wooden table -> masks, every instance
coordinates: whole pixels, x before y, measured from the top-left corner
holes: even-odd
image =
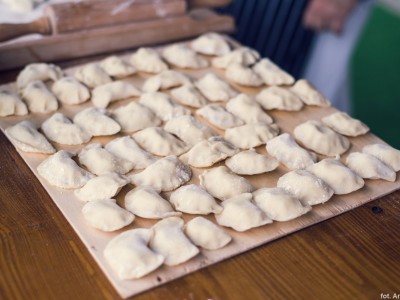
[[[400,190],[344,214],[265,245],[248,252],[199,271],[139,295],[135,299],[298,299],[384,299],[387,293],[393,299],[393,293],[400,294]],[[4,135],[0,134],[0,299],[119,299],[119,297],[68,223],[39,182]],[[0,74],[0,84],[15,79],[15,72]],[[61,64],[64,68],[73,64]]]

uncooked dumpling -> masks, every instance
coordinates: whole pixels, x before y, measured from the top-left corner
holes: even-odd
[[[208,104],[208,102],[198,90],[195,86],[191,85],[188,84],[171,90],[171,94],[176,100],[182,104],[192,107],[198,108]]]
[[[123,81],[114,81],[109,83],[108,83],[95,87],[92,92],[92,102],[95,107],[106,108],[111,102],[129,98],[132,97],[139,96],[140,92],[135,86],[130,83]]]
[[[218,223],[223,226],[230,227],[237,231],[241,232],[257,227],[267,224],[272,223],[272,220],[266,216],[264,212],[251,202],[252,198],[252,193],[243,193],[230,198],[222,202],[221,204],[224,208],[221,214],[214,215]]]
[[[294,82],[294,78],[289,74],[282,69],[267,58],[264,58],[255,64],[253,68],[256,73],[260,76],[265,84],[273,86],[284,85],[292,85]]]
[[[75,196],[80,200],[86,202],[93,201],[110,199],[116,196],[119,192],[129,181],[127,177],[114,172],[111,172],[95,177],[91,179],[81,188],[74,191]]]
[[[112,117],[120,124],[122,132],[134,132],[148,127],[160,125],[162,121],[147,107],[137,102],[130,102],[129,104],[120,107],[116,109],[112,112]]]
[[[225,132],[224,138],[231,143],[237,147],[243,149],[248,149],[256,147],[264,144],[274,137],[278,135],[279,129],[276,124],[272,124],[268,125],[259,123],[254,123],[252,124],[248,124],[241,126],[227,129]]]
[[[132,223],[134,219],[134,215],[122,208],[118,206],[115,199],[107,199],[103,200],[98,200],[89,202],[84,205],[82,209],[82,212],[85,219],[90,225],[95,228],[106,232],[110,232],[118,230]]]
[[[206,98],[210,101],[227,101],[238,94],[228,83],[221,79],[213,73],[208,73],[194,83],[195,85]]]
[[[142,277],[156,269],[163,264],[164,258],[163,256],[152,251],[148,246],[149,241],[153,234],[152,229],[138,228],[123,232],[112,239],[107,245],[104,251],[104,256],[105,258],[112,268],[117,274],[120,279],[133,279]]]
[[[30,112],[37,113],[48,113],[54,111],[58,109],[58,103],[57,99],[53,93],[49,91],[46,85],[41,81],[33,81],[26,86],[22,92],[22,97],[25,101],[28,107]]]
[[[254,188],[249,181],[244,178],[237,175],[232,172],[225,166],[221,166],[204,171],[199,177],[200,181],[200,185],[204,187],[212,196],[221,200],[225,200],[234,196],[244,193],[252,192]]]
[[[167,65],[161,58],[157,51],[153,49],[149,48],[139,48],[135,53],[130,56],[130,61],[137,70],[150,73],[159,73],[168,69]]]
[[[0,91],[0,117],[4,117],[14,115],[24,115],[28,114],[28,110],[27,107],[23,101],[15,94],[4,91]]]
[[[116,156],[111,153],[102,147],[100,143],[92,143],[83,148],[78,155],[79,161],[82,165],[86,166],[89,171],[97,175],[101,175],[112,172],[115,172],[119,174],[124,174],[130,171],[135,165],[131,162]]]
[[[367,145],[363,147],[362,152],[370,154],[376,157],[382,161],[388,166],[390,167],[396,172],[400,171],[400,151],[388,145],[382,144],[370,144],[372,145]]]
[[[323,107],[330,106],[330,102],[314,87],[311,83],[304,79],[299,79],[301,80],[297,80],[295,84],[291,87],[291,89],[306,105],[321,106]]]
[[[166,121],[184,115],[189,115],[191,114],[190,110],[182,106],[177,104],[173,101],[172,101],[168,95],[158,92],[148,93],[143,94],[140,98],[139,103],[145,106],[154,112],[161,120]]]
[[[169,156],[164,158],[163,158],[148,166],[145,170],[140,173],[134,174],[130,176],[131,182],[137,186],[150,186],[157,190],[162,191],[170,191],[175,189],[189,181],[192,175],[190,167],[181,162],[176,156]]]
[[[126,77],[132,75],[136,73],[136,69],[130,64],[128,63],[123,59],[117,56],[113,55],[108,57],[104,59],[100,62],[100,65],[108,75],[113,77],[120,78]]]
[[[184,229],[185,233],[194,244],[205,249],[212,250],[220,249],[228,244],[232,239],[230,235],[226,233],[223,229],[207,219],[203,217],[196,217],[185,224]]]
[[[163,50],[162,54],[164,59],[169,63],[177,67],[182,68],[186,68],[195,69],[204,68],[208,66],[208,62],[202,57],[196,54],[196,52],[185,45],[181,44],[175,44],[168,46]]]
[[[233,114],[243,120],[246,124],[253,123],[262,123],[269,124],[273,123],[273,119],[269,115],[264,112],[260,106],[254,99],[247,95],[242,93],[228,101],[226,105],[226,109]]]
[[[177,138],[173,135],[166,131],[162,128],[158,127],[149,127],[138,132],[132,135],[135,140],[142,148],[151,153],[160,156],[179,155],[187,151],[189,148],[185,143]]]
[[[154,92],[179,86],[189,84],[191,84],[191,79],[182,73],[172,70],[167,70],[147,79],[144,83],[142,89],[146,92]]]
[[[350,169],[345,166],[337,159],[329,158],[324,159],[317,163],[308,167],[306,171],[309,171],[324,181],[333,189],[335,194],[347,194],[357,190],[364,186],[364,180]]]
[[[347,113],[343,112],[336,112],[326,117],[322,118],[322,122],[337,132],[343,135],[350,136],[357,136],[365,134],[369,131],[369,127],[363,123],[359,120],[350,117]]]
[[[310,172],[305,170],[296,170],[285,174],[279,178],[277,183],[277,187],[281,188],[297,197],[304,205],[314,205],[326,202],[332,197],[334,192],[332,188],[320,178],[316,176]]]
[[[200,142],[191,148],[188,152],[184,154],[180,157],[183,162],[187,163],[192,166],[200,168],[209,167],[220,161],[237,153],[239,149],[219,136],[216,136]]]
[[[329,156],[333,156],[342,154],[347,151],[350,147],[350,141],[345,137],[337,133],[322,123],[318,121],[314,120],[309,120],[295,127],[294,131],[294,135],[297,140],[301,142],[304,146],[313,151],[321,154]]]
[[[143,169],[155,162],[158,159],[150,153],[144,150],[129,136],[124,136],[126,137],[122,137],[114,139],[107,144],[106,143],[105,149],[117,156],[121,158],[129,161],[133,163],[135,169]]]
[[[83,103],[87,101],[90,97],[90,93],[88,88],[74,77],[68,76],[69,77],[64,77],[56,81],[52,86],[52,91],[61,102],[65,104],[72,105]]]
[[[388,166],[383,162],[371,154],[358,152],[353,152],[347,157],[346,161],[346,165],[362,178],[369,179],[382,179],[393,182],[396,180],[396,174],[393,169]]]
[[[143,218],[154,219],[160,219],[173,216],[179,216],[182,214],[180,212],[176,212],[168,201],[161,197],[157,191],[150,187],[138,187],[132,190],[126,194],[125,199],[125,208],[135,215]]]
[[[99,86],[108,83],[112,81],[111,77],[109,76],[99,64],[95,63],[91,63],[84,66],[80,68],[76,71],[74,75],[79,81],[83,83],[87,86],[91,88],[96,88],[94,87]]]
[[[79,188],[85,185],[94,175],[81,168],[77,165],[73,159],[71,159],[71,154],[63,150],[61,150],[56,153],[52,155],[42,162],[37,168],[38,174],[52,185],[58,187],[66,189]]]
[[[266,148],[269,154],[275,158],[289,169],[294,170],[300,169],[304,169],[309,166],[313,164],[317,161],[317,156],[313,153],[309,152],[298,145],[294,139],[287,133],[284,133],[272,139],[267,142]]]
[[[33,63],[26,66],[19,74],[16,81],[18,89],[21,89],[25,87],[30,83],[34,81],[44,81],[51,80],[55,81],[59,79],[63,76],[61,69],[57,66],[52,64],[40,63]]]
[[[108,116],[106,110],[100,108],[90,107],[83,110],[76,114],[73,120],[75,124],[78,124],[93,136],[101,136],[112,135],[117,133],[121,130],[121,126],[118,123]]]
[[[222,207],[218,205],[214,198],[202,188],[194,184],[189,184],[191,185],[186,185],[179,188],[171,194],[169,202],[170,201],[178,212],[179,211],[190,214],[199,214],[206,215],[212,213],[221,213]]]
[[[217,68],[226,69],[229,65],[234,64],[236,63],[241,64],[244,66],[250,66],[254,64],[260,57],[259,53],[256,51],[250,48],[246,47],[240,47],[222,56],[217,57],[212,60],[212,66],[213,66]]]
[[[45,136],[40,133],[37,128],[32,122],[28,121],[22,121],[14,125],[9,127],[5,129],[5,133],[12,143],[20,150],[26,152],[41,153],[50,154],[55,153],[56,150],[54,148],[48,141]]]
[[[208,127],[199,121],[194,118],[195,117],[188,115],[177,117],[168,121],[164,126],[164,128],[166,131],[175,135],[187,144],[187,145],[192,146],[196,144],[201,141],[205,140],[211,137],[216,135],[216,133]]]
[[[204,118],[213,125],[221,129],[225,129],[239,126],[245,124],[242,120],[226,110],[225,108],[219,105],[215,104],[209,104],[197,110],[196,114]]]
[[[302,109],[303,103],[299,97],[288,89],[276,86],[272,86],[262,90],[261,92],[256,95],[255,99],[263,108],[267,110],[271,110],[275,109],[277,110],[294,111],[298,111]]]
[[[304,214],[305,214],[311,210],[311,206],[307,205],[308,204],[303,205],[298,198],[288,193],[284,190],[279,188],[264,188],[256,190],[253,194],[254,201],[259,208],[271,219],[275,221],[288,221],[296,218]]]
[[[258,87],[264,84],[263,81],[252,68],[244,66],[244,65],[237,63],[231,63],[227,68],[225,72],[225,76],[232,81],[240,85],[254,87]]]
[[[91,139],[92,135],[84,129],[78,125],[73,123],[65,116],[61,113],[56,113],[49,118],[41,124],[41,129],[48,139],[61,144],[70,145],[77,145],[82,144],[87,142]]]
[[[229,158],[225,162],[226,166],[233,172],[240,175],[249,175],[260,174],[272,171],[278,167],[279,163],[274,159],[258,153],[253,149],[248,150],[240,152]]]
[[[223,55],[231,51],[229,44],[225,38],[218,34],[213,32],[209,32],[211,33],[206,33],[200,36],[194,40],[190,43],[191,48],[195,50],[196,52],[207,55]]]

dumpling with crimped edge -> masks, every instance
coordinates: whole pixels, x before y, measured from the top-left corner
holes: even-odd
[[[155,92],[161,90],[167,89],[184,85],[191,84],[191,79],[186,75],[177,71],[171,70],[165,70],[160,73],[149,78],[145,81],[142,88],[144,92]]]
[[[179,157],[184,162],[194,167],[200,168],[209,167],[222,160],[233,155],[239,152],[239,149],[219,136],[215,136],[200,142],[194,146],[187,152]]]
[[[293,77],[267,58],[263,58],[253,66],[253,70],[261,77],[264,83],[271,86],[286,85],[292,85],[295,81]]]
[[[92,102],[95,107],[101,108],[105,108],[112,102],[129,98],[134,97],[140,96],[140,92],[133,84],[123,81],[114,81],[95,87],[92,91]]]
[[[222,248],[228,244],[232,239],[230,235],[226,233],[223,229],[211,221],[205,218],[200,216],[194,218],[185,224],[184,229],[185,233],[194,244],[204,249],[211,250],[216,250]]]
[[[298,111],[302,109],[304,105],[300,98],[295,94],[288,89],[276,86],[272,86],[264,89],[255,96],[256,101],[266,110],[270,110],[277,109],[275,110],[294,111]]]
[[[310,172],[305,170],[296,170],[287,173],[280,177],[277,183],[277,187],[281,188],[297,197],[304,205],[314,205],[324,203],[329,200],[333,196],[334,192],[332,188],[320,178],[316,176]]]
[[[225,77],[232,81],[233,82],[243,86],[258,87],[263,85],[264,84],[261,78],[254,72],[252,68],[244,66],[244,65],[237,63],[231,63],[227,68],[225,72]]]
[[[131,182],[137,186],[148,186],[152,187],[157,190],[162,191],[171,191],[186,183],[191,179],[192,173],[191,168],[187,165],[182,162],[175,156],[170,156],[163,158],[150,165],[143,171],[139,173],[130,176]]]
[[[196,214],[205,215],[213,213],[216,214],[221,213],[222,208],[215,200],[211,195],[202,188],[194,184],[186,185],[179,188],[172,193],[169,200],[173,205],[176,210],[179,211],[190,214]]]
[[[0,89],[0,117],[3,117],[15,115],[19,116],[28,114],[28,110],[26,104],[20,99],[18,95],[5,91],[1,91]]]
[[[58,109],[58,102],[55,96],[47,87],[42,81],[33,81],[24,88],[22,92],[22,97],[25,101],[27,105],[30,112],[37,113],[47,113],[52,112]]]
[[[350,148],[351,144],[349,140],[345,137],[329,128],[319,121],[313,120],[309,120],[295,127],[293,132],[296,139],[301,142],[304,146],[313,151],[325,155],[330,156],[334,156],[342,154]]]
[[[175,135],[187,144],[187,145],[192,146],[198,143],[211,137],[217,134],[210,128],[194,118],[193,116],[187,115],[177,117],[170,120],[163,126],[166,131]]]
[[[122,208],[117,204],[115,199],[106,199],[102,200],[90,201],[83,206],[82,211],[84,217],[88,224],[93,227],[102,231],[109,232],[115,231],[120,229],[130,224],[134,221],[134,215],[125,209]]]
[[[162,128],[158,127],[149,127],[131,135],[134,139],[142,148],[151,153],[159,156],[178,155],[182,154],[189,150],[189,146],[179,139]]]
[[[111,78],[99,64],[95,63],[91,63],[81,67],[76,71],[74,75],[79,81],[83,83],[90,88],[94,88],[101,85],[111,82],[113,82]]]
[[[41,128],[46,137],[52,141],[62,144],[67,145],[79,145],[88,142],[92,137],[90,133],[77,124],[72,123],[66,116],[61,113],[56,113],[42,123]]]
[[[369,127],[360,121],[351,117],[345,112],[337,112],[323,118],[322,117],[322,122],[337,132],[343,135],[355,137],[356,136],[363,135],[369,131]]]
[[[121,233],[114,237],[106,246],[104,250],[104,256],[106,260],[112,268],[117,274],[119,278],[124,280],[129,279],[135,279],[140,278],[150,273],[162,265],[164,261],[163,255],[154,252],[147,246],[153,234],[153,229],[135,228]]]
[[[168,46],[163,50],[162,55],[165,60],[172,65],[181,68],[197,69],[204,68],[208,66],[207,60],[200,56],[196,54],[196,52],[187,46],[183,44],[175,44]]]
[[[233,114],[243,120],[246,124],[253,123],[258,123],[273,124],[273,119],[269,115],[264,112],[260,105],[256,102],[254,98],[242,93],[228,101],[226,105],[226,109]]]
[[[110,199],[116,196],[119,192],[129,181],[127,177],[114,172],[113,172],[94,177],[95,178],[90,179],[83,187],[74,191],[75,196],[80,200],[86,202],[93,201]]]
[[[125,174],[132,170],[135,165],[131,162],[126,160],[118,157],[114,155],[102,147],[100,143],[92,143],[83,148],[79,153],[78,157],[80,164],[86,166],[89,171],[97,175],[101,175],[106,174],[111,172],[115,172],[119,174]]]
[[[50,156],[42,162],[41,162],[37,168],[38,174],[52,185],[58,187],[62,188],[67,189],[79,188],[85,185],[94,175],[79,167],[76,163],[71,157],[72,155],[66,151],[61,150],[56,153]]]
[[[62,103],[70,105],[74,105],[83,103],[90,99],[90,92],[88,88],[78,80],[75,77],[69,76],[62,78],[58,80],[52,85],[51,90]]]
[[[225,160],[225,164],[231,171],[237,174],[242,175],[251,175],[260,174],[272,171],[278,167],[279,163],[274,159],[258,153],[252,147],[252,149],[245,151],[240,152]]]
[[[239,93],[234,89],[226,82],[213,73],[208,73],[194,83],[195,85],[206,98],[210,101],[227,101]]]
[[[241,64],[244,66],[250,66],[254,64],[260,57],[259,53],[255,50],[247,47],[240,47],[222,56],[217,57],[213,59],[212,60],[212,66],[217,68],[226,69],[229,65],[234,64],[236,63]]]
[[[252,193],[244,193],[234,196],[233,196],[228,199],[224,200],[221,204],[223,206],[223,210],[221,214],[214,215],[218,224],[226,227],[230,227],[237,231],[241,232],[246,231],[250,229],[272,223],[272,220],[261,210],[257,206],[252,203]]]
[[[224,138],[231,143],[237,147],[243,149],[248,149],[256,147],[266,143],[271,139],[278,135],[279,129],[276,124],[269,124],[271,125],[257,123],[253,123],[237,127],[227,129],[225,132]]]
[[[130,61],[137,70],[140,71],[150,73],[159,73],[168,69],[167,64],[163,61],[158,52],[151,48],[142,47],[138,49],[135,53],[130,56]]]
[[[183,231],[184,221],[178,217],[169,217],[158,222],[152,227],[154,234],[149,243],[151,249],[165,257],[164,263],[169,266],[174,266],[185,262],[197,255],[200,251],[185,235]]]
[[[270,155],[277,159],[281,163],[291,170],[304,169],[313,164],[318,160],[315,154],[306,150],[299,146],[293,138],[287,133],[283,133],[267,142],[266,149]]]
[[[393,182],[396,180],[396,174],[392,168],[388,166],[383,162],[371,154],[359,152],[352,152],[346,159],[346,165],[362,178],[367,179],[381,179]]]
[[[197,38],[190,43],[190,47],[199,53],[207,55],[223,55],[231,51],[228,41],[224,37],[217,33],[210,32],[202,35]]]
[[[120,107],[112,111],[111,115],[114,120],[118,122],[121,127],[121,131],[126,132],[135,132],[143,129],[148,127],[157,126],[161,124],[162,122],[151,109],[137,102],[131,102],[128,104]]]
[[[200,185],[206,189],[208,193],[209,193],[216,198],[221,200],[225,200],[234,196],[244,193],[252,192],[254,188],[248,180],[243,177],[237,175],[232,172],[225,166],[222,166],[214,168],[205,171],[199,175]]]
[[[311,83],[304,79],[300,79],[296,81],[296,83],[291,87],[291,91],[293,92],[307,105],[326,107],[331,105],[328,99],[325,98]]]
[[[26,152],[38,153],[51,154],[56,152],[55,148],[49,143],[45,136],[38,131],[36,126],[30,121],[22,121],[18,123],[5,129],[5,133],[12,143],[20,150]]]
[[[157,159],[155,156],[141,148],[132,138],[128,136],[118,138],[114,139],[105,145],[105,149],[115,155],[121,158],[129,161],[134,164],[134,169],[143,169],[156,161]]]
[[[307,170],[323,180],[325,182],[333,189],[335,194],[341,195],[350,193],[359,189],[364,186],[364,180],[354,172],[350,169],[342,164],[340,160],[331,158],[326,158],[317,163],[312,165],[307,168]]]
[[[209,104],[197,110],[196,114],[202,117],[215,126],[221,129],[225,129],[239,126],[244,124],[244,121],[229,112],[223,107],[219,105],[215,104]]]
[[[376,157],[390,167],[396,172],[400,171],[400,150],[398,150],[388,145],[384,144],[371,144],[363,147],[362,152],[370,154]]]
[[[178,117],[184,115],[189,115],[191,114],[190,110],[182,106],[177,104],[167,95],[163,93],[159,92],[154,92],[152,93],[148,93],[142,94],[139,100],[139,103],[153,111],[157,116],[159,118],[164,121],[167,121],[173,118]]]
[[[310,211],[312,207],[307,204],[302,204],[299,199],[291,194],[280,188],[262,188],[253,192],[253,199],[256,205],[271,219],[275,221],[288,221],[296,218]]]
[[[135,67],[128,63],[122,58],[114,55],[107,57],[100,62],[100,65],[109,76],[117,78],[121,78],[126,77],[132,75],[136,73],[136,71]]]
[[[188,84],[171,90],[171,94],[176,100],[182,104],[192,107],[198,108],[207,105],[208,103],[207,99],[200,93],[196,87],[191,84]]]
[[[73,120],[74,123],[80,126],[93,136],[105,136],[112,135],[117,133],[121,130],[121,126],[115,121],[107,115],[107,111],[105,109],[90,107],[83,110],[76,114]]]
[[[27,65],[18,75],[16,80],[17,86],[20,89],[24,88],[30,83],[34,81],[45,81],[50,80],[55,81],[59,79],[63,76],[62,71],[59,67],[53,64],[39,63],[33,63]]]
[[[168,201],[162,197],[160,195],[156,190],[151,187],[146,186],[142,187],[137,187],[126,194],[125,199],[125,208],[135,215],[143,218],[152,219],[160,219],[173,216],[179,216],[182,214],[180,212],[176,212]]]

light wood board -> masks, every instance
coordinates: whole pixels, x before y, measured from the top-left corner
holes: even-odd
[[[400,188],[400,180],[397,173],[397,179],[394,183],[381,180],[366,180],[366,185],[361,189],[347,195],[335,196],[326,203],[314,206],[311,212],[297,219],[287,222],[277,222],[240,233],[230,229],[225,229],[233,238],[232,242],[222,249],[212,251],[202,250],[198,256],[183,264],[173,267],[163,266],[145,277],[137,280],[120,280],[105,260],[102,253],[108,241],[117,234],[128,229],[143,227],[147,228],[155,224],[157,220],[148,220],[137,217],[132,225],[113,233],[105,233],[90,227],[86,224],[81,212],[84,203],[75,198],[72,191],[54,187],[38,176],[36,168],[48,155],[24,153],[19,151],[20,154],[79,236],[112,284],[121,296],[125,298],[139,293],[200,269],[244,252],[304,228],[335,216],[394,191]],[[293,133],[294,127],[303,122],[310,119],[319,119],[337,110],[333,108],[306,107],[299,112],[268,111],[283,132]],[[274,187],[279,177],[289,170],[280,165],[277,170],[266,174],[251,176],[245,176],[256,188],[267,187]],[[0,118],[0,126],[2,130],[22,120],[29,119],[39,125],[52,114],[31,114],[23,117],[12,117]],[[361,150],[364,145],[374,143],[384,143],[380,139],[369,132],[366,135],[350,139],[352,144],[351,149],[340,159],[344,161],[348,153]],[[58,110],[71,118],[79,111],[92,105],[88,103],[75,106],[63,106]],[[208,72],[213,72],[224,78],[223,71],[212,68],[199,70],[179,70],[195,78],[197,78]],[[124,80],[129,81],[140,87],[149,74],[138,74]],[[253,95],[258,92],[260,88],[245,88],[238,85],[232,84],[237,90]],[[53,144],[58,150],[63,149],[76,153],[84,146],[65,146]],[[133,186],[129,185],[124,187],[117,197],[118,203],[123,206],[123,197]],[[90,142],[100,142],[104,144],[114,138],[124,134],[118,134],[112,137],[93,138]],[[191,183],[199,184],[198,175],[204,170],[192,168],[193,172]],[[111,110],[138,98],[133,98],[114,103],[109,107]],[[188,221],[195,216],[183,214],[184,221]],[[266,153],[264,145],[257,148],[259,153]],[[10,84],[0,88],[15,89],[15,84]],[[201,119],[205,123],[221,134],[222,132]],[[71,75],[77,68],[66,70]],[[214,216],[207,216],[211,220],[215,222]],[[35,201],[38,199],[26,199],[26,201]],[[168,198],[168,194],[163,195]]]

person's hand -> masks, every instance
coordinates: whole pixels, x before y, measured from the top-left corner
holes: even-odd
[[[357,2],[357,0],[310,0],[305,11],[303,15],[303,22],[305,26],[309,28],[317,31],[324,30],[330,30],[334,32],[338,33],[342,30],[347,17]]]

